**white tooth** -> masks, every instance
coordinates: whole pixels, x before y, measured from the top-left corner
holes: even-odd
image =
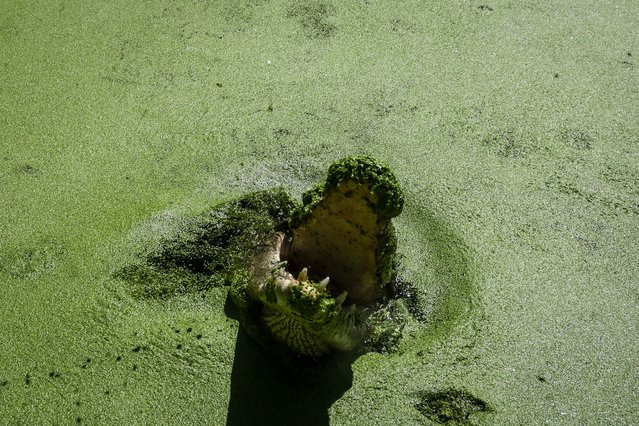
[[[330,279],[329,277],[325,277],[317,286],[317,288],[319,292],[325,292],[327,288],[328,282],[329,284]]]
[[[308,279],[308,272],[307,268],[303,268],[300,272],[298,276],[298,281],[307,281]]]
[[[335,300],[335,306],[341,306],[341,305],[345,300],[348,294],[348,292],[347,291],[343,291]]]

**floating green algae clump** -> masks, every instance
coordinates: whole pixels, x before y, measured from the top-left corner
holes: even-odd
[[[440,424],[459,425],[459,426],[472,424],[470,417],[473,413],[487,412],[491,410],[487,403],[463,390],[451,389],[433,392],[423,392],[419,394],[420,402],[416,404],[416,408],[426,417]]]
[[[297,204],[281,189],[256,192],[216,207],[210,211],[190,219],[177,236],[164,242],[159,252],[148,256],[143,264],[120,271],[119,276],[133,283],[139,295],[164,297],[184,292],[203,291],[215,286],[230,285],[230,297],[238,308],[240,321],[247,333],[268,346],[280,345],[298,354],[315,357],[337,350],[352,350],[365,340],[379,342],[380,336],[401,336],[401,324],[393,333],[386,320],[383,333],[376,327],[381,323],[393,293],[392,285],[397,269],[395,260],[396,238],[391,219],[401,212],[403,205],[402,192],[393,173],[370,157],[349,157],[334,163],[329,169],[326,181],[303,195],[302,204]]]
[[[147,256],[143,264],[129,266],[117,272],[116,276],[130,282],[135,295],[145,297],[168,297],[183,293],[190,293],[207,290],[216,286],[227,285],[249,267],[246,257],[247,251],[251,251],[276,233],[287,228],[289,219],[295,204],[288,194],[280,188],[252,193],[215,207],[209,211],[194,217],[186,218],[186,223],[175,237],[165,240],[159,250]]]

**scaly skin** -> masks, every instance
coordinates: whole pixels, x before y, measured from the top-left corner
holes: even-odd
[[[346,290],[336,297],[332,297],[328,291],[329,278],[327,277],[319,282],[309,279],[307,268],[303,269],[296,278],[286,270],[286,262],[279,262],[283,242],[285,235],[279,232],[255,260],[263,263],[253,271],[259,273],[254,275],[248,289],[251,298],[260,302],[262,306],[260,318],[274,339],[284,344],[297,353],[308,356],[317,357],[336,349],[341,350],[352,350],[360,341],[365,331],[365,326],[362,313],[353,305],[347,308],[342,307],[347,295]]]

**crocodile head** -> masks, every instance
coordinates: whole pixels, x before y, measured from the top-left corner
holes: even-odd
[[[303,195],[302,203],[293,212],[287,229],[276,233],[253,251],[249,276],[239,305],[246,306],[247,299],[258,305],[256,317],[260,328],[295,352],[304,355],[317,357],[335,350],[350,350],[360,344],[370,330],[369,316],[384,305],[390,295],[389,286],[395,273],[394,257],[396,246],[395,234],[391,219],[400,213],[403,205],[403,195],[395,177],[390,170],[369,157],[348,157],[330,166],[326,181]]]

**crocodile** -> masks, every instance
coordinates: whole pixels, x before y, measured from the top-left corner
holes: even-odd
[[[293,209],[287,229],[277,232],[253,250],[250,273],[247,281],[236,283],[232,293],[236,305],[247,309],[246,300],[253,301],[254,320],[275,339],[297,353],[313,357],[318,357],[336,350],[340,351],[353,350],[371,333],[371,314],[385,306],[392,296],[392,284],[396,271],[396,239],[392,218],[400,214],[404,200],[398,181],[389,168],[370,157],[349,157],[336,162],[329,167],[327,180],[302,195],[302,203]]]
[[[265,346],[282,349],[305,357],[318,358],[335,351],[351,351],[372,337],[383,335],[388,330],[381,330],[393,309],[393,285],[397,271],[396,249],[397,242],[392,219],[402,212],[404,197],[396,177],[388,167],[368,155],[340,159],[329,167],[326,180],[302,194],[301,203],[296,201],[282,188],[254,192],[222,204],[188,220],[177,235],[163,242],[160,250],[147,256],[145,263],[120,270],[118,276],[132,282],[135,293],[144,297],[168,297],[180,293],[206,292],[213,287],[228,285],[230,298],[237,308],[240,324],[246,333]]]

